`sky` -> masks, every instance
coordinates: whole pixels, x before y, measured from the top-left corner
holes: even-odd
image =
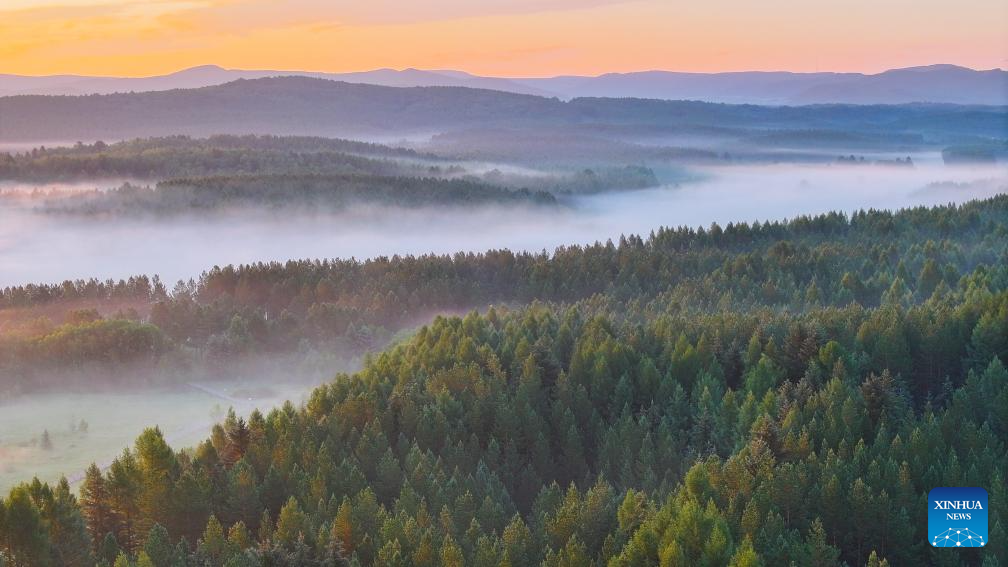
[[[891,68],[948,62],[980,69],[1008,67],[1008,2],[997,0],[637,0],[0,0],[0,73],[39,75],[67,73],[91,75],[139,76],[158,75],[197,65],[214,64],[229,68],[342,72],[386,68],[458,69],[484,75],[524,77],[635,71],[654,69],[707,72],[741,70],[838,71],[877,72]]]

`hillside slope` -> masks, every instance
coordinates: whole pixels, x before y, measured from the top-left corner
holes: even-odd
[[[301,77],[284,77],[237,81],[217,86],[156,92],[82,96],[20,96],[0,98],[0,142],[113,139],[172,134],[205,135],[227,133],[301,134],[344,137],[430,134],[458,128],[609,124],[642,127],[716,127],[728,129],[839,129],[849,131],[882,133],[889,136],[907,133],[939,139],[957,136],[1008,137],[1008,114],[1003,107],[977,107],[942,105],[769,107],[635,99],[581,98],[566,102],[551,98],[458,87],[421,87],[401,88],[356,84]]]

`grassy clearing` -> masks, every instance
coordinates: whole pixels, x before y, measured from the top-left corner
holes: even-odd
[[[45,481],[56,481],[63,475],[74,481],[92,461],[104,466],[134,441],[145,427],[159,426],[172,446],[178,448],[190,446],[206,438],[213,423],[222,419],[229,406],[235,405],[236,412],[247,414],[256,407],[266,410],[288,399],[298,402],[311,390],[307,385],[242,381],[202,383],[210,389],[241,401],[236,404],[189,385],[182,385],[172,389],[130,393],[46,394],[16,399],[0,404],[0,494],[5,494],[13,485],[36,476]],[[44,448],[43,435],[47,430],[52,448]],[[86,421],[86,430],[80,424]]]

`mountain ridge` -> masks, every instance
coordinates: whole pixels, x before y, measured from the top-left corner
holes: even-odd
[[[235,80],[287,76],[299,76],[392,87],[445,86],[477,88],[557,98],[568,100],[581,97],[638,98],[774,105],[794,105],[827,103],[856,104],[897,104],[919,102],[996,105],[1008,104],[1008,72],[1001,69],[977,70],[951,64],[940,64],[892,69],[874,74],[846,72],[738,71],[707,73],[652,70],[606,73],[595,76],[563,75],[542,78],[481,76],[462,71],[446,69],[437,70],[380,68],[367,71],[340,73],[302,71],[229,69],[211,64],[192,67],[168,74],[143,77],[123,77],[68,75],[31,76],[0,74],[0,96],[27,95],[79,95],[161,91],[179,88],[197,88],[224,84]]]
[[[730,127],[733,131],[777,129],[832,130],[840,126],[847,131],[933,133],[1004,138],[1004,107],[945,105],[842,105],[762,106],[683,101],[581,97],[569,100],[486,89],[449,86],[399,88],[304,77],[273,77],[241,80],[202,88],[86,96],[24,96],[0,97],[0,141],[113,140],[157,135],[266,134],[342,137],[427,136],[451,130],[479,128],[571,128],[582,125],[640,128],[685,128]]]

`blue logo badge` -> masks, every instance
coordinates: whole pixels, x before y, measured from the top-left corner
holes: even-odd
[[[928,533],[929,543],[934,547],[984,547],[988,540],[988,495],[986,489],[975,487],[940,487],[931,490],[928,497]]]

